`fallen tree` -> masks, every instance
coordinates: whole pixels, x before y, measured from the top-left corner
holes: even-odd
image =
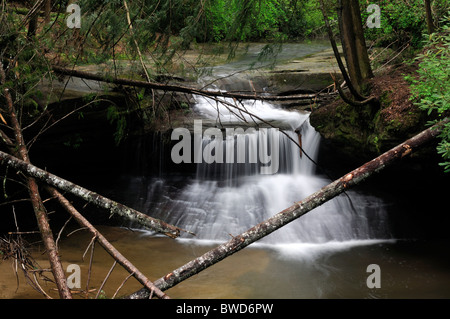
[[[65,209],[79,224],[81,226],[87,228],[104,249],[124,268],[131,274],[145,287],[150,291],[150,299],[154,293],[158,298],[165,299],[171,299],[159,289],[136,267],[117,250],[95,227],[84,217],[77,210],[65,197],[54,188],[47,186],[46,189]]]
[[[103,82],[118,85],[139,87],[157,90],[193,94],[212,98],[216,97],[231,98],[239,100],[257,100],[281,102],[285,101],[304,100],[312,102],[319,100],[323,97],[328,97],[331,93],[316,93],[306,94],[284,95],[245,94],[218,90],[213,91],[178,85],[157,83],[155,82],[134,80],[122,78],[115,78],[83,71],[56,66],[52,66],[52,70],[56,73],[61,75],[77,77],[85,79]]]
[[[43,203],[36,180],[30,176],[26,176],[26,184],[30,199],[40,232],[42,240],[46,249],[51,268],[58,290],[59,294],[62,299],[72,299],[72,297],[59,256],[57,247],[53,237],[52,231],[49,222],[47,211]],[[3,63],[0,62],[0,83],[3,87],[3,93],[6,103],[6,109],[14,136],[14,141],[9,138],[5,133],[0,130],[0,134],[1,138],[11,151],[14,154],[26,163],[31,165],[29,154],[23,135],[21,126],[18,118],[16,109],[9,89],[6,85],[7,79],[3,67]],[[5,122],[4,118],[1,119]]]
[[[32,177],[46,184],[74,195],[98,207],[103,208],[109,211],[111,215],[116,214],[125,218],[133,222],[136,222],[149,229],[163,234],[169,237],[174,238],[178,237],[181,232],[187,232],[187,231],[172,225],[165,223],[165,222],[142,213],[134,209],[107,198],[94,192],[73,183],[48,172],[4,152],[0,151],[0,160],[3,165],[12,167],[28,176]]]
[[[66,276],[59,257],[59,253],[49,221],[48,214],[41,197],[37,180],[29,175],[25,175],[25,183],[36,218],[39,229],[47,254],[60,298],[67,299],[72,299],[72,293],[67,284]],[[65,185],[66,189],[74,192],[87,201],[109,210],[112,214],[116,213],[131,220],[135,221],[148,228],[174,238],[178,236],[182,230],[103,197],[86,189],[64,180],[56,178],[57,182]],[[5,109],[0,108],[0,119],[15,135],[11,138],[0,129],[0,139],[14,157],[32,166],[23,134],[19,117],[20,113],[16,108],[10,90],[6,85],[7,79],[2,63],[0,63],[0,83],[3,87],[2,94],[5,100]],[[76,210],[65,197],[53,188],[49,188],[49,192],[58,199],[59,203],[80,223],[94,233],[94,237],[111,255],[118,262],[138,280],[145,287],[159,298],[169,298],[162,292],[144,275],[122,255],[98,232]],[[2,114],[3,111],[9,120],[9,126]],[[47,294],[43,293],[49,298]]]
[[[380,171],[395,161],[408,155],[415,149],[434,139],[441,131],[441,125],[448,122],[448,118],[408,140],[324,187],[310,196],[244,232],[201,256],[174,270],[153,283],[159,290],[164,291],[235,253],[293,221],[317,207],[343,193],[348,189],[361,183],[372,175]],[[161,232],[171,237],[177,237],[183,230],[156,220],[148,219],[147,215],[137,212],[118,203],[114,202],[70,182],[60,178],[16,157],[0,151],[0,159],[1,163],[39,181],[56,188],[76,195],[96,205],[110,210],[110,212],[129,217],[134,215],[135,220]],[[150,289],[144,288],[129,296],[129,298],[148,298],[151,294]]]
[[[350,188],[363,182],[372,175],[381,171],[387,166],[409,154],[414,150],[432,140],[440,134],[441,125],[449,121],[448,118],[423,131],[410,139],[386,152],[378,157],[354,170],[324,187],[308,197],[255,226],[225,243],[207,252],[201,256],[174,270],[154,282],[157,287],[163,291],[170,288],[239,251],[253,243],[277,230],[344,192]],[[150,292],[144,288],[127,297],[133,299],[148,298]]]

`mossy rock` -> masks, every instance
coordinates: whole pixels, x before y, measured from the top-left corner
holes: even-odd
[[[404,74],[413,71],[401,67],[396,69],[388,70],[372,79],[369,84],[371,94],[377,97],[377,103],[360,107],[351,106],[339,99],[312,112],[310,119],[312,124],[325,140],[331,145],[335,145],[339,152],[344,152],[344,156],[357,156],[363,159],[370,159],[391,148],[403,142],[426,128],[426,114],[415,106],[410,97],[409,85],[404,78]]]

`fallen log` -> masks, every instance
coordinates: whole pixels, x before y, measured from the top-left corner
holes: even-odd
[[[58,66],[52,66],[53,71],[58,74],[63,75],[76,77],[118,85],[141,87],[157,90],[185,93],[210,97],[214,97],[233,98],[239,100],[257,100],[281,102],[282,101],[307,100],[311,102],[317,101],[319,99],[323,96],[329,96],[329,93],[318,93],[289,95],[273,95],[251,94],[246,94],[222,91],[218,90],[212,91],[199,89],[191,87],[170,84],[166,84],[127,79],[123,78],[114,78],[78,70],[65,68]]]
[[[447,119],[422,132],[401,144],[395,147],[376,158],[329,184],[303,200],[282,211],[270,218],[251,228],[227,242],[207,252],[201,256],[174,270],[153,283],[163,291],[168,289],[188,278],[213,265],[253,243],[277,230],[344,192],[350,188],[361,183],[372,175],[379,172],[395,161],[408,155],[415,149],[430,141],[440,134],[440,126],[449,120]],[[126,297],[133,299],[148,298],[149,294],[148,290],[144,288]]]
[[[52,231],[49,222],[48,214],[40,195],[38,185],[35,179],[27,175],[26,182],[30,199],[40,232],[42,240],[44,244],[56,284],[60,297],[64,299],[72,299],[72,295],[68,286],[64,270],[61,263],[57,247],[53,237]],[[12,97],[9,88],[4,86],[2,92],[6,102],[6,107],[9,118],[14,134],[14,142],[3,132],[0,133],[1,138],[12,152],[27,164],[31,165],[29,154],[23,135],[22,129]],[[6,74],[0,61],[0,84],[5,85],[7,81]]]
[[[187,231],[172,225],[166,223],[158,219],[153,218],[138,211],[100,195],[96,193],[34,166],[4,152],[0,151],[0,158],[1,164],[11,167],[23,173],[57,189],[70,193],[85,200],[89,203],[94,204],[95,206],[103,208],[109,211],[111,215],[116,214],[139,224],[149,229],[163,234],[169,237],[174,238],[178,237],[182,231],[187,233]]]
[[[47,186],[46,189],[65,209],[71,216],[73,216],[80,226],[87,228],[105,250],[121,265],[141,283],[145,287],[151,291],[151,296],[154,292],[158,298],[165,299],[170,299],[167,295],[160,290],[136,267],[127,259],[82,215],[74,207],[65,197],[54,188]]]

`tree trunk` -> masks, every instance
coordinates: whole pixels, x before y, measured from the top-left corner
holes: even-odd
[[[184,280],[217,263],[227,257],[241,250],[251,244],[277,230],[342,193],[354,186],[359,184],[374,174],[380,171],[395,161],[409,154],[415,149],[430,141],[440,134],[440,128],[443,123],[448,122],[448,118],[446,120],[426,130],[349,173],[337,180],[329,184],[305,199],[280,212],[267,220],[251,228],[245,232],[235,237],[229,241],[209,251],[203,255],[174,270],[165,276],[154,282],[154,284],[164,291],[174,286]],[[144,298],[148,298],[149,294],[147,289],[142,289],[127,297],[133,299]]]
[[[362,95],[355,87],[352,82],[344,65],[333,34],[331,26],[330,27],[328,16],[324,5],[323,0],[320,0],[320,5],[328,35],[335,57],[344,80],[351,94],[356,100],[361,101],[369,99]],[[337,81],[337,79],[333,77],[334,82],[337,89],[340,95],[345,102],[351,105],[355,105],[359,103],[347,98],[347,97],[342,91],[340,85]]]
[[[28,26],[27,37],[30,41],[33,37],[35,37],[37,30],[38,19],[38,15],[36,14],[31,18]]]
[[[78,77],[85,79],[120,85],[140,87],[158,90],[200,95],[213,98],[216,97],[221,97],[234,98],[240,100],[257,100],[276,101],[280,102],[282,101],[305,100],[316,101],[325,96],[329,96],[331,94],[315,94],[283,95],[268,95],[246,94],[218,91],[210,91],[189,87],[179,85],[165,84],[120,78],[113,78],[88,72],[75,70],[57,66],[52,66],[53,72],[63,75]]]
[[[371,68],[362,25],[361,14],[358,0],[341,0],[338,14],[339,18],[339,23],[341,34],[341,39],[346,60],[348,72],[354,86],[361,95],[364,88],[364,82],[368,79],[373,77],[373,73]]]
[[[67,285],[65,273],[59,258],[58,252],[49,223],[47,213],[41,199],[37,183],[34,178],[28,177],[26,180],[30,198],[40,231],[43,242],[47,252],[52,271],[58,290],[60,297],[64,299],[71,299],[72,297],[70,290]],[[6,100],[6,106],[10,117],[10,121],[15,135],[15,142],[14,153],[22,159],[26,163],[30,165],[30,161],[28,153],[22,133],[21,127],[16,115],[12,98],[8,88],[3,88],[3,94]],[[6,82],[6,76],[1,62],[0,64],[0,84],[4,85]],[[12,143],[7,136],[2,133],[2,139],[7,139],[8,144]]]
[[[434,31],[434,24],[432,12],[431,7],[431,0],[425,0],[425,4],[426,18],[428,33],[430,36]]]
[[[72,215],[75,219],[82,227],[86,227],[98,241],[103,248],[121,265],[141,283],[141,284],[158,297],[162,299],[171,299],[159,289],[143,274],[112,245],[90,222],[79,213],[67,199],[54,188],[47,186],[46,188],[49,193],[58,200],[58,201],[70,215]]]
[[[51,16],[52,1],[50,0],[45,0],[44,11],[44,20],[45,24],[48,24],[50,22]]]
[[[44,4],[44,1],[49,1],[47,0],[38,0],[32,7],[27,15],[29,21],[27,34],[27,38],[31,40],[36,34],[38,25],[38,19],[40,10]]]
[[[49,185],[72,194],[83,199],[88,202],[109,211],[111,215],[115,214],[124,217],[133,222],[137,222],[141,225],[170,237],[175,238],[179,236],[182,231],[187,232],[187,231],[151,217],[133,209],[109,199],[50,173],[6,153],[0,151],[0,159],[4,165],[10,166],[22,172],[26,175],[34,178]]]

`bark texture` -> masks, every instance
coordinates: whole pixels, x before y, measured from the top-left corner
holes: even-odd
[[[32,177],[46,184],[67,192],[81,198],[90,203],[107,210],[112,214],[116,214],[139,224],[152,230],[163,234],[172,238],[175,238],[179,236],[181,232],[185,230],[166,223],[158,219],[153,218],[140,212],[98,194],[43,170],[29,163],[27,163],[19,159],[4,152],[0,151],[0,159],[3,165],[6,165],[12,167],[28,176]]]
[[[341,34],[341,38],[348,71],[350,78],[354,86],[361,95],[361,92],[364,81],[373,77],[373,75],[368,54],[364,35],[362,25],[361,13],[358,0],[341,0],[338,15]]]
[[[426,17],[428,34],[431,35],[434,31],[435,30],[433,17],[432,12],[431,4],[431,0],[423,0],[425,1],[425,5]]]
[[[155,294],[158,298],[165,299],[171,299],[158,288],[136,267],[117,250],[91,223],[79,213],[73,205],[60,193],[54,188],[47,186],[46,189],[65,209],[69,214],[73,216],[80,225],[87,228],[105,250],[121,265],[141,283],[145,287],[151,292],[150,295]]]
[[[60,297],[64,299],[71,299],[72,297],[70,290],[67,285],[67,281],[64,270],[60,261],[56,244],[53,237],[46,210],[41,199],[37,182],[32,176],[27,176],[26,181],[30,198],[44,245],[46,249],[52,271],[58,290]],[[23,136],[21,126],[17,116],[9,89],[6,86],[3,90],[3,95],[6,101],[6,106],[10,121],[14,134],[14,142],[9,139],[5,133],[1,134],[2,138],[12,149],[13,153],[23,160],[26,164],[31,165],[29,156]],[[0,84],[6,84],[6,75],[3,68],[3,64],[0,62]]]

